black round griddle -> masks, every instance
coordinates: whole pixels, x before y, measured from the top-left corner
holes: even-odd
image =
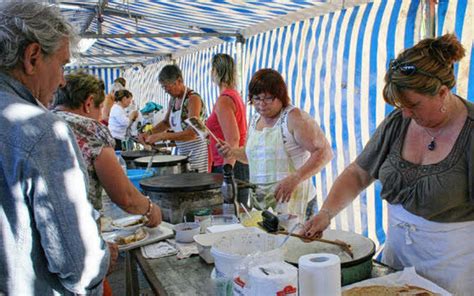
[[[223,178],[222,174],[212,173],[186,173],[184,174],[164,175],[150,178],[140,181],[140,184],[143,190],[154,192],[191,192],[202,191],[221,188]]]

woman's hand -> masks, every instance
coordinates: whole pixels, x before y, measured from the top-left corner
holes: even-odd
[[[154,133],[156,134],[146,135],[144,136],[145,142],[145,143],[152,144],[153,144],[159,141],[163,141],[166,140],[165,135],[165,133]]]
[[[217,143],[216,142],[216,146],[220,155],[225,158],[233,158],[234,156],[233,152],[231,151],[233,150],[231,146],[226,142],[225,141],[221,141]]]
[[[142,145],[146,145],[147,144],[145,138],[146,140],[147,135],[148,136],[150,135],[146,133],[139,133],[137,139],[138,137],[138,142],[142,144]]]
[[[162,221],[162,216],[160,207],[154,203],[153,204],[151,214],[147,216],[148,220],[147,223],[145,225],[148,227],[155,227],[159,225]]]
[[[279,182],[275,188],[275,197],[278,202],[288,202],[290,199],[292,194],[300,182],[302,180],[295,175],[296,174],[291,174]]]
[[[328,212],[324,211],[325,212],[321,211],[320,212],[307,221],[304,226],[302,232],[301,230],[300,235],[302,235],[308,238],[319,238],[322,236],[322,232],[330,225],[330,222],[331,218]]]

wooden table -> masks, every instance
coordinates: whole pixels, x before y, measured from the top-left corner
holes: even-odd
[[[198,256],[193,256],[186,259],[178,260],[175,255],[156,259],[145,259],[142,255],[140,249],[134,249],[127,253],[127,295],[139,295],[138,279],[136,267],[139,266],[153,291],[157,295],[212,295],[212,289],[213,285],[210,277],[214,264],[208,264]],[[374,261],[373,263],[372,278],[386,275],[395,271],[391,268],[381,263]],[[131,285],[128,285],[129,280]]]

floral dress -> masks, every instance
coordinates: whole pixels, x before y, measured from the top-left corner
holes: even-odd
[[[102,209],[102,187],[98,178],[94,165],[94,161],[100,154],[103,148],[109,147],[113,149],[115,146],[115,141],[106,126],[93,119],[70,112],[57,110],[52,111],[65,120],[73,131],[80,148],[87,167],[89,178],[88,198],[95,209],[99,211]]]

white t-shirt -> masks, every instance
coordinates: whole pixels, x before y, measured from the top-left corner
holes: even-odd
[[[125,137],[127,128],[130,122],[129,118],[128,117],[124,108],[117,104],[114,104],[112,108],[111,109],[109,120],[109,124],[108,126],[111,133],[114,138],[122,140],[126,140]]]

